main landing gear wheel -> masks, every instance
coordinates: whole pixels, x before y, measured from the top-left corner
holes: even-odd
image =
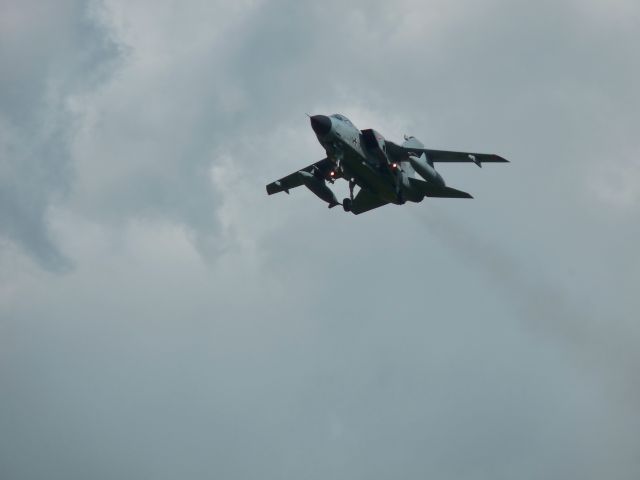
[[[352,200],[349,198],[345,198],[342,203],[344,211],[346,212],[350,212],[352,209]]]

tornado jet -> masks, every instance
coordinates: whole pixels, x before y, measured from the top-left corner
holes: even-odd
[[[460,162],[473,163],[480,167],[485,163],[504,163],[509,161],[497,155],[428,149],[413,136],[405,136],[402,145],[387,140],[374,129],[359,130],[348,118],[338,113],[328,116],[322,115],[310,116],[311,127],[326,153],[326,157],[267,185],[266,190],[269,195],[290,190],[299,186],[305,186],[331,208],[341,204],[345,211],[358,215],[388,204],[402,205],[407,202],[421,202],[425,197],[448,198],[474,198],[468,193],[448,186],[434,165],[438,163],[455,163]],[[346,180],[349,185],[349,197],[339,202],[330,187],[338,179]]]

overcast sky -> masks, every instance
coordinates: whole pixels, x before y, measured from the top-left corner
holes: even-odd
[[[148,479],[593,479],[640,479],[640,74],[640,4],[635,0],[471,1],[123,0],[0,0],[0,476],[3,480]],[[305,188],[267,198],[264,185],[324,156],[304,113],[345,113],[359,128],[374,128],[395,141],[410,133],[430,147],[496,153],[512,160],[509,165],[448,165],[439,169],[449,185],[473,193],[472,201],[435,199],[399,207],[391,205],[358,217],[327,207]]]

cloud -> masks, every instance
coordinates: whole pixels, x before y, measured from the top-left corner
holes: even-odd
[[[616,156],[615,162],[603,162],[598,169],[594,168],[589,178],[594,196],[606,205],[624,211],[636,211],[640,203],[640,162],[637,154]]]
[[[2,60],[17,67],[2,77],[0,214],[4,241],[0,272],[0,412],[0,470],[3,478],[107,478],[138,477],[419,478],[638,478],[636,359],[638,259],[633,204],[614,210],[593,192],[601,171],[618,157],[625,166],[638,145],[633,132],[638,71],[634,58],[637,32],[617,1],[606,13],[596,2],[421,2],[416,0],[303,3],[291,0],[190,2],[107,0],[46,5],[33,1],[2,5]],[[267,197],[264,184],[324,156],[303,114],[345,112],[360,128],[372,127],[396,141],[407,132],[433,147],[498,152],[513,161],[509,166],[478,169],[464,164],[440,168],[449,185],[474,193],[473,202],[430,200],[354,217],[320,203],[306,188]],[[497,237],[508,254],[490,244]],[[422,211],[432,212],[425,230]]]
[[[19,3],[3,2],[0,56],[0,62],[5,73],[0,81],[0,167],[2,174],[0,178],[1,216],[0,234],[23,248],[45,268],[55,271],[66,270],[71,262],[60,250],[48,227],[48,210],[50,204],[60,199],[68,191],[73,174],[69,151],[69,141],[73,131],[73,123],[66,106],[67,97],[75,92],[91,88],[102,78],[106,68],[117,58],[117,51],[104,35],[104,31],[91,20],[84,2],[76,1],[59,2],[55,5],[33,0]]]
[[[636,325],[628,321],[628,312],[620,319],[616,313],[589,304],[576,298],[554,279],[539,278],[533,269],[528,270],[524,264],[513,257],[499,245],[490,243],[477,233],[440,214],[431,211],[417,215],[428,229],[430,234],[438,237],[444,246],[451,249],[462,260],[480,269],[503,293],[503,297],[516,309],[518,316],[532,332],[554,342],[558,342],[574,354],[575,360],[587,370],[598,371],[598,376],[604,383],[618,391],[614,396],[628,406],[635,406],[640,399],[640,391],[635,381],[640,363],[640,357],[634,347],[640,335]]]

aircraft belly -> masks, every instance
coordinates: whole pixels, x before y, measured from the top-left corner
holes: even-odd
[[[348,176],[353,177],[358,185],[369,190],[384,199],[390,202],[395,202],[396,198],[395,187],[383,173],[377,171],[376,167],[369,164],[359,152],[351,150],[345,154],[343,161],[343,168]]]

